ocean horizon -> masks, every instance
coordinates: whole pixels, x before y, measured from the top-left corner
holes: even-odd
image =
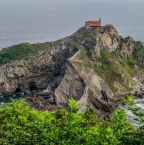
[[[140,1],[137,2],[133,1],[129,1],[125,2],[122,0],[121,2],[109,1],[102,0],[101,2],[94,0],[87,1],[79,0],[68,1],[64,0],[59,1],[53,0],[0,0],[0,48],[4,48],[13,45],[26,42],[31,43],[54,41],[56,40],[70,35],[76,31],[81,27],[84,26],[86,20],[93,19],[97,19],[102,18],[102,24],[104,25],[108,23],[112,23],[116,28],[118,30],[119,34],[125,37],[130,36],[137,40],[144,41],[144,21],[142,16],[144,12],[143,6],[144,2]]]

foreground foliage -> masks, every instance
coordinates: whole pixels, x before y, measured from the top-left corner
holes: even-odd
[[[126,119],[126,113],[121,109],[114,112],[113,118],[111,122],[102,122],[98,120],[95,116],[95,112],[91,109],[88,110],[84,113],[80,113],[78,106],[74,100],[70,100],[69,106],[70,106],[69,111],[62,109],[58,111],[54,112],[43,111],[39,111],[30,107],[27,103],[21,99],[8,104],[2,105],[0,108],[0,144],[5,145],[10,145],[8,144],[17,145],[59,145],[57,144],[64,145],[74,145],[72,144],[81,145],[126,145],[124,144],[131,145],[144,145],[144,125],[138,129],[133,129],[132,125]]]

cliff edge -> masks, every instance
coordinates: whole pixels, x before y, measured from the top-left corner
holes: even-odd
[[[70,36],[60,40],[53,42],[38,44],[28,44],[28,43],[16,45],[9,48],[6,48],[0,51],[0,94],[1,98],[7,96],[18,93],[20,93],[24,95],[29,103],[37,108],[51,110],[63,107],[67,107],[69,98],[74,98],[79,104],[82,111],[85,111],[88,107],[94,107],[97,113],[106,118],[110,116],[109,115],[115,108],[120,97],[126,94],[132,94],[138,96],[142,96],[144,91],[143,89],[144,77],[144,46],[142,42],[134,41],[133,38],[129,37],[124,38],[118,35],[118,33],[114,27],[105,27],[90,28],[86,29],[85,26]]]

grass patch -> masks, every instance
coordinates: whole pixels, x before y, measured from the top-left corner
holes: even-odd
[[[39,51],[45,49],[49,49],[51,47],[51,43],[41,43],[35,44],[24,43],[16,45],[6,48],[2,49],[0,52],[0,65],[2,65],[10,62],[14,60],[19,60],[24,58],[28,56],[28,55],[32,55],[37,53]]]

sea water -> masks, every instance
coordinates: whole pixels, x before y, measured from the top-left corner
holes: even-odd
[[[108,23],[112,23],[118,30],[120,35],[127,36],[129,35],[133,37],[137,40],[144,41],[144,18],[143,20],[144,11],[143,7],[144,5],[144,1],[140,0],[81,0],[0,0],[0,48],[6,47],[12,45],[24,42],[29,42],[33,43],[40,42],[51,41],[59,39],[67,36],[73,33],[78,29],[83,26],[86,20],[93,19],[97,19],[102,18],[102,24],[104,25]]]

